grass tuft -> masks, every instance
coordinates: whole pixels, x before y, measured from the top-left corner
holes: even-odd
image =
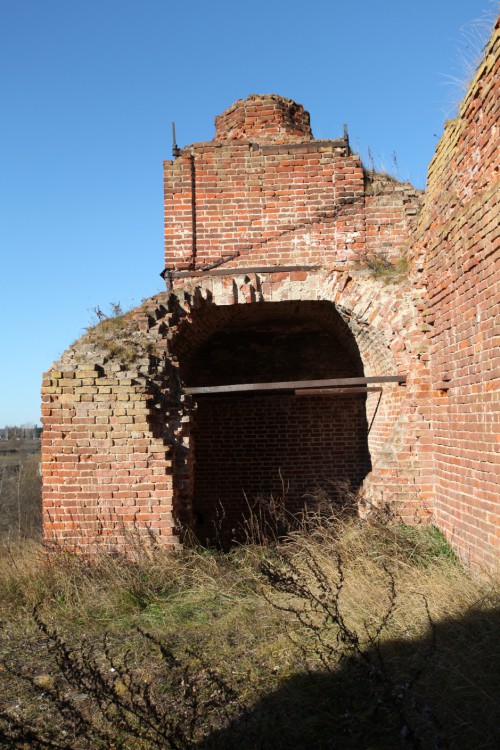
[[[115,360],[126,368],[141,358],[151,355],[153,351],[153,344],[140,333],[137,317],[134,310],[123,312],[121,305],[117,303],[111,303],[111,310],[110,314],[103,313],[99,306],[93,309],[95,319],[88,327],[85,335],[79,340],[83,344],[89,344],[104,354],[108,360]]]
[[[358,269],[366,269],[372,278],[383,281],[386,284],[397,284],[402,282],[408,278],[409,270],[409,262],[406,257],[402,257],[395,259],[390,259],[385,253],[372,253],[365,255],[355,264]]]

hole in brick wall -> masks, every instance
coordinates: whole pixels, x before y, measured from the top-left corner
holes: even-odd
[[[314,506],[319,498],[333,502],[345,501],[350,493],[356,493],[370,468],[365,398],[361,395],[318,395],[297,397],[288,393],[252,393],[198,397],[196,410],[191,416],[191,496],[188,500],[192,530],[200,542],[228,547],[232,542],[245,540],[244,523],[253,510],[264,517],[273,506],[280,516],[283,527],[307,505]],[[179,360],[181,379],[186,386],[210,386],[364,376],[363,365],[354,336],[331,302],[278,302],[204,308],[194,313],[188,330],[177,336],[171,345]]]

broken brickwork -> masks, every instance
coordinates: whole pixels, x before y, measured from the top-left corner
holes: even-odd
[[[420,216],[422,196],[409,185],[365,172],[358,156],[352,153],[345,133],[335,140],[314,140],[304,107],[280,96],[252,96],[235,103],[217,118],[214,140],[175,150],[173,160],[165,162],[165,291],[117,321],[106,321],[73,345],[45,376],[43,391],[44,518],[47,538],[77,549],[101,543],[113,550],[130,545],[130,533],[151,536],[175,546],[188,530],[204,543],[236,537],[249,507],[279,499],[292,514],[321,497],[332,503],[355,495],[364,507],[387,505],[406,520],[435,518],[459,546],[472,538],[453,535],[450,506],[456,497],[446,489],[445,462],[465,437],[449,432],[441,402],[460,409],[467,402],[448,364],[460,352],[468,346],[467,320],[489,342],[491,310],[484,292],[479,325],[461,308],[457,318],[441,289],[445,277],[456,295],[484,281],[483,276],[465,281],[457,263],[442,267],[446,252],[454,255],[454,233],[477,249],[477,230],[455,229],[454,216],[466,216],[457,202],[451,206],[439,189],[457,169],[448,157],[459,153],[488,99],[491,64],[481,77],[483,96],[466,99],[462,125],[447,130],[430,173],[430,189]],[[475,183],[456,183],[460,202],[481,205],[488,217],[493,205],[486,183],[494,174],[473,151]],[[340,381],[359,384],[345,390],[300,388],[300,384]],[[468,385],[481,389],[481,409],[488,399],[479,379]],[[494,118],[481,115],[485,139]],[[260,392],[267,382],[286,386]],[[450,245],[443,253],[441,226]],[[447,324],[436,323],[442,305]],[[473,262],[464,272],[475,274]]]
[[[416,192],[410,186],[383,179],[366,185],[364,171],[359,157],[351,153],[344,138],[325,141],[312,140],[309,121],[300,105],[276,96],[254,97],[238,102],[216,120],[218,127],[213,141],[180,149],[174,161],[165,163],[165,264],[170,270],[202,269],[224,262],[234,268],[250,263],[266,266],[289,264],[351,265],[370,252],[382,251],[389,257],[399,257],[409,236],[409,228],[417,210]],[[302,115],[285,118],[282,112],[286,107]]]

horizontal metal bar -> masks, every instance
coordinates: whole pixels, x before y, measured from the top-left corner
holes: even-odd
[[[297,271],[310,271],[319,269],[319,265],[302,265],[298,266],[279,266],[267,267],[263,266],[243,267],[239,268],[235,267],[227,268],[202,269],[190,271],[166,271],[162,272],[165,276],[169,276],[173,279],[184,278],[190,278],[202,276],[225,276],[246,274],[253,273],[285,273]]]
[[[382,387],[367,387],[359,386],[357,387],[345,388],[337,387],[325,388],[317,389],[313,388],[309,389],[303,389],[295,390],[294,393],[297,396],[322,395],[336,396],[346,394],[363,394],[373,392],[382,392]]]
[[[238,384],[217,386],[195,387],[185,387],[184,392],[189,395],[197,395],[223,393],[258,391],[289,390],[320,388],[331,388],[360,385],[365,385],[373,383],[395,383],[404,384],[406,381],[406,376],[395,375],[397,376],[381,376],[344,378],[298,381],[286,381],[265,383]]]

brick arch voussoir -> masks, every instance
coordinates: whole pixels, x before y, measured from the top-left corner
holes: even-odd
[[[418,331],[419,319],[406,285],[388,285],[378,279],[356,278],[347,271],[332,272],[327,270],[302,275],[297,279],[294,273],[273,275],[264,273],[236,274],[226,277],[209,276],[182,284],[170,297],[168,314],[159,328],[158,349],[168,352],[174,347],[177,353],[194,347],[230,319],[234,305],[257,305],[262,302],[301,301],[324,301],[332,303],[351,331],[359,349],[367,376],[381,376],[391,374],[407,374],[416,355],[411,349],[412,333]],[[203,311],[210,309],[210,314],[204,323]],[[175,347],[168,344],[175,341]]]

